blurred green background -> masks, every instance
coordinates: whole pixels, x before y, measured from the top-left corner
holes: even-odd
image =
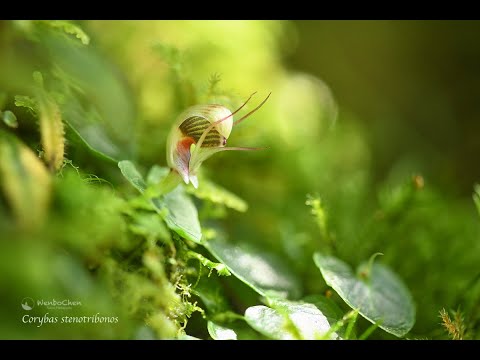
[[[480,21],[100,21],[74,22],[89,36],[88,45],[78,30],[59,24],[25,21],[0,21],[0,91],[6,94],[2,106],[18,115],[19,129],[3,129],[19,138],[37,154],[41,149],[37,122],[25,108],[15,107],[15,95],[32,95],[32,73],[40,70],[67,123],[66,156],[84,174],[92,174],[109,182],[90,188],[70,177],[56,176],[51,203],[44,227],[32,234],[14,225],[7,179],[0,198],[1,282],[6,305],[1,309],[12,323],[4,322],[0,337],[44,337],[121,338],[132,337],[130,329],[142,323],[142,315],[131,316],[131,307],[102,294],[107,286],[97,280],[96,265],[104,275],[114,273],[107,249],[128,249],[134,246],[126,239],[124,219],[114,211],[132,193],[114,162],[132,158],[144,174],[154,164],[165,166],[165,144],[172,123],[181,111],[192,104],[220,103],[234,110],[254,91],[259,91],[250,105],[251,109],[272,91],[271,99],[254,115],[233,130],[228,146],[262,146],[268,149],[249,153],[226,152],[217,154],[202,165],[202,175],[244,199],[250,206],[246,213],[225,210],[219,221],[230,242],[253,242],[279,255],[302,280],[304,295],[324,293],[327,288],[312,260],[313,251],[328,250],[355,266],[377,251],[386,254],[381,259],[405,280],[417,306],[417,321],[411,337],[444,338],[438,315],[439,309],[463,309],[472,337],[479,337],[478,276],[480,259],[479,221],[472,197],[474,184],[480,180],[479,155],[480,36]],[[116,314],[129,313],[136,325],[123,324],[116,330],[69,329],[40,333],[18,325],[18,314],[10,311],[24,296],[70,296],[81,293],[94,312],[116,306]],[[328,223],[327,236],[321,234],[305,203],[308,194],[320,195]],[[108,210],[87,207],[100,196]],[[72,285],[78,276],[85,277],[82,290]],[[168,332],[159,324],[155,329],[159,338]],[[54,281],[52,273],[63,274],[63,280]],[[1,176],[8,178],[8,163]],[[92,298],[104,299],[98,305]],[[64,258],[65,250],[73,259]]]
[[[287,59],[287,64],[294,68],[313,73],[321,78],[332,88],[338,100],[342,113],[351,113],[368,128],[367,137],[371,149],[375,179],[382,179],[397,161],[412,162],[435,183],[450,191],[464,195],[470,195],[472,184],[480,178],[479,168],[475,164],[480,145],[478,140],[480,111],[478,106],[480,70],[478,66],[480,51],[477,40],[480,29],[480,22],[476,21],[300,21],[295,23],[298,35],[297,49]]]

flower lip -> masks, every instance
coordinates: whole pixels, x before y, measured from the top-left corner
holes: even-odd
[[[179,128],[182,134],[186,138],[190,138],[196,145],[199,141],[199,140],[204,132],[208,127],[210,123],[207,118],[202,117],[198,116],[193,116],[188,118],[181,124]],[[213,147],[222,145],[225,136],[220,133],[219,130],[225,130],[221,129],[213,128],[208,134],[203,143],[201,147]]]

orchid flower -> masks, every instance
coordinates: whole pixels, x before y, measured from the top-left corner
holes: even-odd
[[[270,94],[254,109],[234,122],[233,116],[245,106],[255,93],[253,93],[239,108],[232,113],[228,108],[218,104],[196,105],[187,109],[179,115],[170,132],[167,141],[167,163],[171,170],[164,182],[163,193],[173,190],[182,179],[187,184],[192,183],[193,187],[198,188],[198,182],[197,173],[202,163],[215,153],[230,150],[258,150],[258,148],[238,147],[226,147],[227,141],[234,127],[259,109],[268,99]]]

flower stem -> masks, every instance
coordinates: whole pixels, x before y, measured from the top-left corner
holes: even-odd
[[[166,194],[172,191],[181,183],[182,179],[178,172],[175,170],[171,169],[167,175],[157,184],[147,188],[144,194],[149,198],[153,198],[161,196]]]

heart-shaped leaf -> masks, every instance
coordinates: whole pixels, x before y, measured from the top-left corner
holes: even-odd
[[[327,284],[332,287],[351,308],[357,309],[362,316],[373,323],[378,323],[380,328],[398,337],[402,337],[413,327],[415,320],[415,307],[409,291],[400,279],[393,272],[383,265],[373,263],[366,276],[357,276],[347,264],[335,257],[314,253],[314,262],[319,268]],[[358,268],[365,269],[367,265],[363,264]]]

